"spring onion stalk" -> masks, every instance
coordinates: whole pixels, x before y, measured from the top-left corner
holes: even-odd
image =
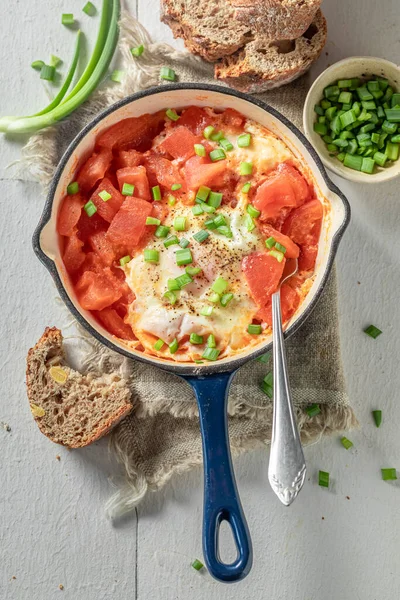
[[[7,123],[8,127],[4,128],[5,121],[0,118],[0,131],[19,133],[30,133],[54,124],[66,117],[84,102],[99,84],[113,56],[118,36],[118,21],[120,9],[120,0],[103,0],[100,26],[94,50],[87,66],[77,83],[67,97],[56,106],[46,110],[46,112],[28,117],[19,118]]]
[[[214,335],[212,334],[210,334],[207,339],[207,346],[211,348],[216,348],[216,340]]]
[[[202,358],[207,359],[205,360],[216,361],[221,351],[215,348],[212,348],[208,346],[204,351]]]
[[[174,245],[179,244],[179,240],[178,239],[175,235],[171,235],[164,241],[164,245],[167,249],[170,246]]]
[[[175,277],[175,282],[178,287],[178,289],[182,289],[185,286],[193,282],[193,281],[192,277],[186,272],[181,275],[176,278]]]
[[[189,340],[191,344],[198,345],[203,344],[203,336],[199,336],[199,335],[195,333],[191,333],[190,336]]]
[[[209,232],[205,230],[200,230],[192,236],[198,243],[203,243],[209,236]]]
[[[248,333],[252,335],[259,335],[262,333],[262,329],[261,325],[253,324],[249,324],[247,330]]]
[[[164,345],[166,343],[160,338],[155,342],[154,346],[153,346],[156,351],[160,351]]]
[[[199,275],[202,271],[203,270],[199,267],[193,267],[187,266],[185,269],[185,271],[188,275],[193,276]]]
[[[154,249],[145,249],[144,252],[144,258],[145,262],[147,262],[155,264],[159,263],[159,251]]]
[[[186,248],[185,249],[179,250],[176,253],[176,262],[178,266],[182,266],[185,265],[190,264],[193,262],[193,258],[190,249]]]
[[[373,417],[377,428],[379,428],[382,422],[382,410],[374,410],[373,412],[372,410]]]
[[[145,224],[148,225],[154,225],[158,226],[162,223],[161,222],[158,218],[151,217],[147,217],[146,220]]]
[[[193,215],[198,216],[199,216],[202,214],[204,214],[204,212],[202,208],[199,204],[196,204],[196,205],[192,207],[192,211]]]
[[[155,232],[155,236],[158,238],[165,238],[169,235],[170,227],[162,225],[159,225],[156,230]]]
[[[169,344],[169,349],[171,354],[175,354],[179,347],[177,339],[175,338],[171,344]]]
[[[221,296],[220,302],[221,306],[226,307],[229,303],[234,297],[235,296],[231,293],[226,293]]]
[[[158,201],[161,200],[161,191],[159,185],[152,187],[152,196],[154,201]]]
[[[212,291],[218,294],[222,294],[226,290],[228,286],[228,282],[224,279],[222,277],[218,277],[215,281],[211,287]]]
[[[93,16],[96,14],[97,10],[93,3],[90,1],[88,1],[85,5],[82,10],[89,16]]]

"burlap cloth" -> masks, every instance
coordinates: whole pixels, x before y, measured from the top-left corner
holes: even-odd
[[[129,360],[110,351],[83,332],[79,342],[85,353],[80,368],[100,373],[116,370],[129,379],[134,403],[134,411],[114,431],[111,438],[111,446],[126,469],[126,477],[106,507],[111,516],[120,515],[134,507],[145,495],[147,491],[160,489],[175,474],[184,472],[201,463],[202,457],[197,408],[192,390],[182,379],[153,367]],[[303,443],[310,443],[318,440],[322,435],[349,429],[357,424],[346,394],[341,362],[337,306],[336,276],[333,272],[323,297],[306,323],[287,342],[288,362],[294,401]],[[24,149],[24,160],[32,173],[46,189],[62,154],[73,137],[100,110],[131,93],[160,84],[160,67],[166,65],[174,68],[180,81],[213,83],[213,68],[190,54],[176,50],[167,44],[153,43],[147,31],[131,16],[123,13],[121,21],[120,51],[125,78],[122,84],[107,84],[67,120],[32,137]],[[270,439],[272,418],[272,403],[260,389],[260,382],[272,366],[252,361],[239,370],[233,382],[229,399],[229,427],[231,448],[234,455],[268,444]],[[280,111],[300,128],[303,103],[308,87],[308,80],[306,75],[292,84],[259,96]],[[317,417],[309,418],[303,408],[312,403],[320,403],[322,411]],[[132,57],[129,49],[141,44],[145,46],[144,54],[137,60]]]

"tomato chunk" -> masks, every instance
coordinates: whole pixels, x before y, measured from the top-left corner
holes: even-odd
[[[256,208],[262,212],[261,216],[261,220],[276,220],[283,216],[286,216],[287,209],[291,209],[300,206],[305,200],[309,194],[308,186],[306,182],[296,169],[286,163],[283,163],[270,173],[265,181],[258,188],[253,203]]]
[[[281,287],[281,304],[282,322],[285,323],[294,315],[300,303],[300,295],[295,289],[284,283]],[[272,326],[272,299],[270,298],[265,307],[259,310],[257,316],[270,326]]]
[[[222,185],[224,184],[227,169],[225,161],[220,161],[213,163],[206,158],[197,156],[194,156],[186,162],[184,169],[187,187],[192,190],[197,189],[201,186],[206,186],[210,187]]]
[[[118,162],[119,168],[132,167],[140,166],[143,162],[143,157],[142,153],[136,150],[132,149],[127,151],[121,150],[118,155]]]
[[[145,167],[143,166],[139,166],[135,167],[128,167],[123,169],[119,169],[116,174],[117,176],[119,186],[121,191],[124,183],[126,183],[134,185],[134,196],[142,198],[146,200],[151,200],[149,184]]]
[[[301,246],[301,247],[298,265],[300,271],[310,271],[314,269],[315,264],[318,252],[318,245],[305,245]]]
[[[196,135],[200,135],[203,131],[206,126],[213,123],[213,118],[209,116],[205,109],[200,107],[192,106],[184,110],[178,122],[179,126],[183,126],[187,127],[190,131]]]
[[[158,184],[170,191],[172,184],[177,183],[182,185],[182,192],[186,189],[185,181],[181,176],[178,167],[166,158],[156,155],[150,155],[145,158],[145,164],[149,177],[151,187]]]
[[[221,114],[221,120],[222,126],[225,125],[234,129],[240,129],[243,124],[245,119],[243,115],[234,109],[228,108]]]
[[[106,268],[103,272],[85,271],[76,284],[76,290],[79,301],[82,307],[86,310],[101,310],[109,306],[118,300],[122,294],[120,287],[116,284],[110,270]]]
[[[116,257],[112,246],[106,236],[106,232],[104,231],[94,232],[89,238],[88,241],[90,245],[93,250],[99,257],[105,266],[111,266]]]
[[[152,205],[144,200],[134,197],[127,197],[124,203],[112,221],[107,232],[107,238],[117,252],[130,253],[138,244],[146,229],[146,220],[152,211]]]
[[[159,146],[161,150],[165,151],[175,159],[180,159],[185,161],[195,154],[194,148],[194,144],[198,143],[202,140],[199,136],[195,136],[189,129],[183,126],[178,126],[173,130]]]
[[[97,138],[96,145],[99,147],[120,150],[134,149],[144,151],[151,147],[153,138],[160,132],[165,120],[165,111],[159,111],[158,113],[152,114],[146,114],[139,117],[128,118],[120,121],[108,129]]]
[[[128,340],[132,340],[136,339],[130,326],[126,324],[116,310],[112,308],[106,308],[102,310],[95,313],[98,319],[104,326],[108,331],[117,337],[123,339]]]
[[[91,197],[92,202],[96,205],[98,214],[106,221],[110,223],[121,206],[124,201],[124,197],[114,186],[108,178],[104,178],[100,183]],[[105,202],[98,194],[103,191],[105,191],[112,196]]]
[[[293,210],[284,223],[282,228],[282,232],[287,235],[296,243],[300,245],[316,245],[318,241],[320,233],[323,215],[323,209],[322,205],[318,199],[314,199]]]
[[[260,222],[259,225],[260,230],[265,240],[272,237],[280,244],[286,248],[285,258],[298,258],[300,250],[298,246],[287,236],[278,231],[268,224]]]
[[[264,309],[270,299],[271,295],[277,290],[280,280],[282,276],[285,264],[285,259],[279,263],[276,258],[267,253],[257,252],[243,258],[242,263],[242,271],[250,291],[252,297],[260,310]]]
[[[73,273],[77,271],[83,263],[85,259],[85,254],[82,249],[84,244],[78,237],[74,232],[73,234],[65,239],[65,244],[63,256],[63,261],[66,268],[69,273]]]
[[[57,221],[57,230],[60,235],[71,236],[74,232],[80,218],[85,200],[83,196],[79,193],[71,196],[66,196],[62,201]]]
[[[79,171],[77,178],[81,191],[87,192],[91,190],[99,180],[103,178],[111,163],[112,159],[112,151],[105,149],[97,153],[94,153],[84,164]]]

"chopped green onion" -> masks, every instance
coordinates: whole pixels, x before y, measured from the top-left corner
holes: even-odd
[[[212,361],[216,361],[221,351],[215,348],[207,347],[206,348],[202,354],[202,358]]]
[[[195,276],[201,273],[202,271],[203,270],[199,267],[195,267],[187,266],[185,269],[185,271],[188,275],[193,276]]]
[[[234,147],[232,143],[227,139],[226,138],[222,138],[219,142],[220,145],[226,152],[231,151],[232,151]]]
[[[261,384],[261,390],[270,398],[274,397],[273,396],[273,387],[263,381]]]
[[[213,230],[217,229],[217,225],[215,224],[214,219],[209,219],[204,222],[204,226],[208,229]]]
[[[175,81],[176,74],[174,70],[170,68],[166,67],[162,67],[160,71],[160,78],[164,80],[171,81]]]
[[[350,88],[352,85],[352,80],[350,79],[345,79],[343,80],[339,80],[337,84],[338,87],[341,88]]]
[[[254,230],[256,226],[252,217],[248,214],[247,214],[245,218],[245,224],[248,231],[250,232]]]
[[[207,339],[207,346],[211,348],[216,348],[216,340],[214,335],[212,334],[210,334]]]
[[[128,263],[129,263],[131,259],[130,255],[123,256],[125,257],[120,258],[120,265],[123,266]]]
[[[191,276],[186,272],[176,278],[175,279],[176,284],[179,285],[179,289],[183,288],[184,286],[188,285],[193,282],[193,280]]]
[[[158,250],[150,249],[145,249],[144,252],[144,258],[145,262],[156,264],[159,262],[159,252]]]
[[[185,238],[181,238],[181,241],[180,239],[179,245],[183,248],[187,248],[187,246],[189,246],[190,241]]]
[[[211,287],[212,291],[217,292],[215,293],[222,294],[227,289],[228,285],[228,281],[227,281],[221,277],[218,277],[215,281]]]
[[[214,213],[216,212],[216,208],[207,204],[204,202],[197,199],[196,202],[198,202],[200,207],[202,208],[203,212],[210,213]]]
[[[369,174],[373,173],[375,162],[374,160],[368,157],[364,157],[363,159],[361,171]]]
[[[323,487],[327,487],[328,489],[329,485],[330,476],[329,472],[325,472],[320,470],[319,473],[319,485]]]
[[[249,324],[247,330],[248,333],[252,335],[259,335],[262,333],[262,329],[261,325],[253,324]]]
[[[345,127],[354,123],[357,119],[354,109],[351,109],[340,115],[340,121],[342,126]]]
[[[251,140],[251,134],[249,133],[238,135],[237,142],[238,147],[242,147],[241,148],[250,146]],[[320,114],[323,114],[323,110],[322,113]]]
[[[131,53],[135,58],[139,57],[143,54],[144,50],[144,46],[143,44],[139,46],[131,48]]]
[[[372,410],[373,417],[377,428],[379,428],[382,422],[382,410],[374,410],[373,412]]]
[[[398,134],[391,137],[391,142],[394,143],[400,143],[400,134]]]
[[[110,193],[105,190],[103,190],[99,192],[98,195],[104,202],[108,201],[112,196]]]
[[[194,144],[194,148],[195,154],[202,157],[206,156],[206,151],[205,147],[201,144]]]
[[[205,241],[209,236],[210,235],[208,231],[204,230],[201,230],[197,232],[192,236],[198,243],[201,243]]]
[[[61,21],[63,25],[73,25],[75,21],[74,18],[73,14],[69,13],[65,13],[61,15],[63,16],[62,17]]]
[[[88,216],[90,217],[94,215],[97,211],[97,208],[91,199],[84,205],[84,209]]]
[[[281,252],[280,252],[273,249],[271,251],[270,249],[269,255],[270,255],[277,259],[276,260],[280,263],[282,262],[284,258],[284,254]]]
[[[335,101],[339,97],[340,93],[339,87],[335,85],[331,85],[333,86],[329,86],[324,89],[324,94],[325,98],[330,99]]]
[[[394,93],[391,99],[391,107],[394,108],[397,106],[400,106],[400,93]]]
[[[374,100],[369,100],[371,101],[362,101],[362,103],[361,103],[364,109],[369,110],[376,110],[376,108],[377,108]]]
[[[215,162],[226,159],[226,155],[223,149],[219,148],[216,149],[211,151],[209,155],[210,158],[212,162]]]
[[[190,248],[186,248],[181,250],[176,251],[176,262],[178,266],[182,266],[187,264],[191,264],[193,261],[193,259]]]
[[[275,238],[271,236],[265,242],[266,247],[269,249],[273,248],[275,246],[276,242]]]
[[[178,244],[179,244],[179,240],[178,239],[175,235],[171,235],[173,236],[170,236],[163,242],[165,247],[167,248],[173,245]]]
[[[50,61],[49,62],[50,66],[52,66],[56,68],[62,63],[62,59],[61,59],[55,55],[52,54],[50,57]]]
[[[79,191],[79,184],[76,180],[75,182],[71,182],[67,187],[67,194],[69,195],[73,195],[78,193]]]
[[[278,251],[283,253],[284,254],[285,254],[287,250],[286,247],[277,242],[275,245],[275,249]]]
[[[342,444],[346,450],[350,449],[354,444],[347,438],[342,436],[341,441]]]
[[[208,204],[213,207],[218,208],[221,204],[223,196],[223,194],[221,193],[211,191],[208,198]]]
[[[159,225],[156,230],[155,232],[155,236],[158,238],[165,238],[168,236],[170,229],[170,227],[162,225]]]
[[[189,339],[190,343],[196,345],[204,344],[203,343],[203,336],[199,336],[199,335],[195,333],[191,333]]]
[[[201,186],[198,190],[196,194],[196,201],[201,201],[206,202],[210,193],[211,189],[205,186]]]
[[[146,225],[160,225],[161,221],[159,219],[152,217],[147,217],[146,220]]]
[[[214,219],[214,223],[216,226],[218,228],[222,226],[226,225],[226,221],[225,217],[221,214],[218,214]]]
[[[185,231],[186,229],[186,217],[184,216],[176,216],[174,219],[173,226],[176,231]]]
[[[177,299],[177,298],[176,294],[172,291],[168,290],[170,291],[165,292],[163,296],[163,298],[167,300],[171,305],[174,305],[176,303]]]
[[[93,16],[95,15],[97,11],[96,8],[92,2],[88,1],[82,9],[84,13],[85,13],[89,16]]]
[[[352,93],[350,92],[342,91],[339,96],[337,102],[344,104],[348,104],[352,102]]]
[[[220,302],[221,306],[226,307],[229,303],[234,297],[235,296],[231,293],[226,293],[221,296]]]
[[[218,142],[222,139],[224,138],[224,134],[222,131],[219,131],[215,132],[211,132],[210,137],[211,140],[214,141]]]
[[[240,175],[243,176],[251,175],[252,173],[253,167],[253,163],[251,162],[241,162],[239,168]]]
[[[176,191],[182,188],[182,184],[178,183],[176,183],[172,185],[171,188],[172,191]]]
[[[160,201],[161,199],[161,193],[160,186],[158,185],[153,187],[152,188],[152,196],[154,201]]]
[[[40,78],[47,81],[52,81],[54,80],[55,72],[55,67],[53,66],[44,64],[41,70],[40,74]]]
[[[175,338],[171,344],[169,344],[169,349],[171,354],[173,354],[177,352],[179,345],[178,347],[178,342],[176,338]]]
[[[258,218],[260,216],[261,212],[262,211],[257,210],[255,207],[250,204],[248,204],[246,208],[247,213],[252,217],[254,218]]]
[[[130,184],[125,182],[123,185],[122,189],[121,191],[122,195],[128,196],[132,196],[134,192],[135,186],[132,184]]]
[[[179,120],[180,116],[177,114],[175,110],[171,109],[167,109],[166,114],[167,117],[173,121],[175,121]]]
[[[372,324],[365,329],[364,330],[365,333],[371,337],[375,339],[383,332]]]
[[[45,64],[44,61],[40,60],[36,60],[31,63],[31,67],[36,70],[38,70],[40,71]]]
[[[174,206],[176,202],[176,197],[171,194],[169,194],[168,197],[168,203],[170,206]]]
[[[200,216],[198,215],[204,214],[204,212],[200,204],[196,204],[196,205],[192,207],[192,213],[196,216]]]
[[[210,138],[214,131],[214,127],[212,126],[207,126],[204,130],[203,134],[206,139],[210,139]]]
[[[305,409],[305,410],[309,417],[313,417],[321,413],[321,409],[319,405],[317,404],[313,404],[309,406]]]
[[[258,357],[256,360],[259,362],[266,364],[270,361],[271,356],[271,352],[267,352]]]
[[[373,96],[372,95],[365,86],[358,87],[356,91],[360,100],[360,101],[364,101],[373,100]]]
[[[362,157],[360,156],[352,155],[348,153],[346,153],[344,161],[344,165],[355,170],[361,171],[362,163]]]
[[[167,285],[168,291],[179,291],[181,288],[180,282],[179,282],[175,279],[168,279],[167,281]]]
[[[244,184],[242,188],[242,192],[244,193],[248,193],[251,187],[251,183],[249,182],[248,182]]]
[[[382,468],[381,471],[382,476],[382,480],[387,481],[393,480],[397,480],[397,476],[396,469],[394,468]]]
[[[213,303],[218,303],[220,300],[220,294],[213,292],[209,297],[209,301]]]
[[[222,226],[217,227],[217,231],[222,235],[229,238],[233,238],[233,234],[231,230],[228,226],[224,225]]]
[[[374,153],[373,158],[374,160],[379,166],[384,167],[387,159],[388,159],[387,155],[381,152],[378,151]]]
[[[113,82],[120,83],[123,81],[125,73],[123,70],[114,70],[111,75],[111,77],[110,77]]]
[[[328,130],[328,128],[326,124],[318,122],[315,122],[313,128],[315,132],[322,136],[326,135]]]
[[[160,338],[155,342],[154,346],[153,346],[156,351],[160,351],[164,345],[166,343]]]
[[[399,153],[400,145],[395,143],[389,142],[388,142],[386,146],[385,153],[387,155],[388,159],[394,161],[398,159],[399,155]]]
[[[385,109],[386,118],[389,122],[398,123],[400,122],[400,109],[398,108],[392,108],[388,109]]]

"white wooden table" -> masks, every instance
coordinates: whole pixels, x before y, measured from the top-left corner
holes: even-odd
[[[263,599],[280,600],[394,600],[399,597],[399,502],[400,486],[381,481],[380,467],[400,467],[399,337],[400,323],[400,217],[399,180],[379,187],[355,185],[332,177],[349,197],[354,215],[338,254],[342,350],[349,392],[363,429],[350,435],[356,450],[345,452],[337,436],[305,450],[310,478],[296,503],[289,510],[280,504],[267,483],[267,451],[255,452],[236,461],[237,477],[254,544],[254,567],[249,577],[242,583],[225,587],[189,567],[195,557],[201,558],[202,483],[199,471],[174,481],[163,494],[152,497],[131,517],[114,527],[104,516],[104,504],[112,491],[108,478],[115,468],[110,461],[104,441],[84,451],[69,452],[48,442],[33,424],[25,394],[24,375],[26,350],[39,338],[45,326],[64,322],[50,277],[31,251],[31,236],[44,204],[37,185],[14,179],[6,165],[19,156],[21,142],[0,139],[0,193],[2,216],[0,224],[1,296],[2,311],[0,345],[1,387],[0,419],[11,425],[11,433],[0,428],[0,600],[111,600]],[[36,73],[29,66],[31,61],[54,53],[67,59],[72,49],[72,33],[60,25],[61,12],[74,12],[83,21],[93,40],[97,20],[87,18],[80,12],[85,0],[0,0],[1,59],[1,114],[30,113],[46,102]],[[323,4],[330,28],[326,51],[314,69],[315,75],[330,63],[351,55],[374,55],[397,61],[400,54],[400,14],[398,0],[325,0]],[[158,22],[158,0],[129,0],[128,7],[157,38],[172,41],[170,29]],[[328,491],[316,485],[318,469],[330,471],[334,483]],[[363,326],[374,323],[385,332],[376,342],[362,333]],[[385,418],[380,431],[375,428],[370,413],[373,408],[383,408]]]

